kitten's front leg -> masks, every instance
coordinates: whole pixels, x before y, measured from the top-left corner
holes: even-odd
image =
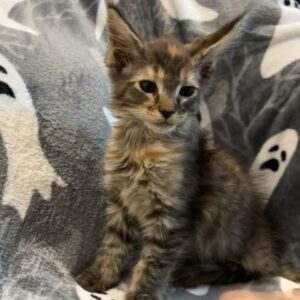
[[[109,203],[106,210],[106,224],[103,239],[95,261],[89,268],[80,275],[77,278],[78,283],[87,290],[94,292],[99,292],[107,290],[118,283],[124,264],[127,260],[129,252],[132,248],[135,228],[129,223],[127,217],[121,207],[113,203]]]
[[[180,237],[180,229],[176,228],[181,221],[166,215],[152,221],[144,229],[144,243],[140,258],[133,271],[133,276],[126,296],[126,300],[158,300],[162,299],[162,294],[168,284],[172,272],[183,247],[183,241]]]

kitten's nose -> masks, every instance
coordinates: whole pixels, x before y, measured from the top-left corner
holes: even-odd
[[[175,111],[160,110],[160,112],[163,116],[166,120],[167,119],[172,116],[175,112]]]

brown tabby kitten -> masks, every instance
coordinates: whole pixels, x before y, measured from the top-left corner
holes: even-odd
[[[111,136],[108,142],[105,163],[105,181],[108,197],[105,233],[102,244],[96,259],[92,266],[78,278],[79,283],[90,291],[102,291],[118,283],[131,253],[137,242],[141,247],[139,258],[133,270],[133,274],[126,300],[161,299],[163,290],[170,281],[185,287],[205,282],[221,282],[231,281],[228,270],[244,274],[244,279],[251,275],[276,275],[282,273],[277,252],[278,248],[268,224],[264,218],[261,204],[251,184],[250,179],[233,159],[206,141],[197,121],[198,99],[201,88],[199,81],[202,74],[204,57],[211,56],[230,34],[236,21],[207,37],[195,39],[191,44],[184,45],[173,39],[159,39],[149,42],[141,41],[115,11],[110,8],[108,16],[108,27],[109,43],[107,61],[113,88],[111,106],[118,120],[113,127]]]

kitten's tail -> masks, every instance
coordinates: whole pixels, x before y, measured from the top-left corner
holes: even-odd
[[[173,284],[175,287],[190,288],[196,287],[200,285],[207,284],[216,284],[214,285],[223,284],[242,283],[247,282],[260,276],[248,273],[243,267],[233,263],[222,263],[208,262],[206,263],[202,262],[198,262],[200,263],[188,264],[181,267],[173,273]]]

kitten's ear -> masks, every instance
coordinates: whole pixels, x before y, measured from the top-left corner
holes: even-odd
[[[204,77],[208,77],[210,73],[215,60],[218,54],[226,45],[230,43],[233,35],[233,30],[235,26],[240,20],[244,15],[238,17],[215,32],[204,37],[200,37],[195,39],[189,44],[186,46],[192,57],[196,66],[200,68],[199,70],[203,78]]]
[[[114,8],[108,8],[108,22],[107,20],[108,39],[107,52],[105,61],[109,67],[119,67],[121,68],[134,59],[134,58],[143,47],[143,43],[131,29],[129,26]]]

